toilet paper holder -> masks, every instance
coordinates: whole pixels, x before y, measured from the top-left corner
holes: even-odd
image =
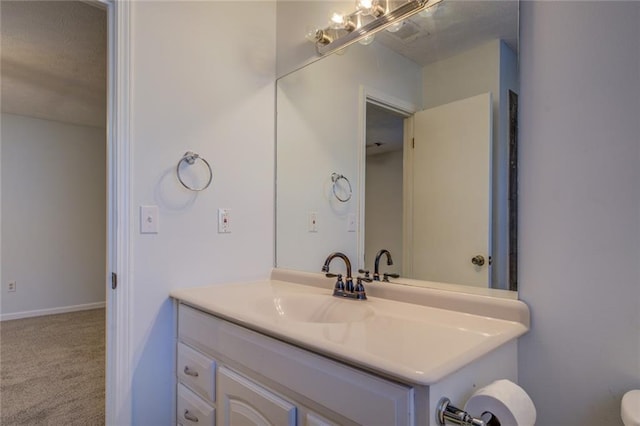
[[[500,422],[489,412],[484,412],[480,419],[472,417],[469,413],[452,405],[450,399],[446,397],[442,397],[438,403],[436,411],[436,419],[439,426],[445,426],[447,421],[452,424],[463,426],[500,426]]]

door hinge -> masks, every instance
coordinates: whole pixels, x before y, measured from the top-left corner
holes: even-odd
[[[117,274],[114,272],[112,272],[111,277],[111,288],[115,290],[117,287]]]
[[[415,138],[412,138],[412,148],[415,148]]]

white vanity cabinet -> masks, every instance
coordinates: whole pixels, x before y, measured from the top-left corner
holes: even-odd
[[[184,426],[198,425],[239,426],[259,425],[296,426],[375,425],[415,425],[415,391],[412,387],[387,380],[218,318],[183,304],[178,304],[177,423]]]
[[[372,426],[435,426],[438,403],[443,396],[448,398],[461,409],[474,392],[498,379],[517,381],[517,339],[529,329],[529,309],[523,302],[489,295],[476,295],[411,286],[373,286],[365,303],[332,297],[325,275],[274,270],[272,279],[243,283],[232,283],[172,291],[178,310],[177,376],[178,380],[177,423],[184,426],[210,424],[239,426],[263,424],[309,426],[363,425]]]

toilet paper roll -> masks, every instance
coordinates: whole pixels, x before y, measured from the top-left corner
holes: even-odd
[[[465,405],[464,410],[474,417],[479,418],[486,412],[492,413],[500,423],[501,426],[534,426],[536,418],[536,410],[532,400],[526,392],[518,385],[508,380],[498,380],[480,389],[474,393]]]

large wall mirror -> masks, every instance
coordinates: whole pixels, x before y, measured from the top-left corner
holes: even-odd
[[[517,184],[518,2],[509,0],[491,1],[442,0],[436,8],[409,18],[395,32],[381,31],[369,45],[357,43],[289,73],[277,80],[276,227],[276,267],[319,273],[327,254],[338,250],[348,255],[356,269],[372,270],[377,256],[381,275],[386,272],[391,282],[413,283],[432,282],[502,290],[517,290]],[[298,25],[322,25],[337,3],[317,2],[278,2]],[[302,30],[296,51],[316,52],[312,43],[305,42]],[[295,26],[278,15],[278,29]],[[376,256],[387,249],[394,264],[387,264],[388,255]],[[338,3],[353,10],[353,3]]]

